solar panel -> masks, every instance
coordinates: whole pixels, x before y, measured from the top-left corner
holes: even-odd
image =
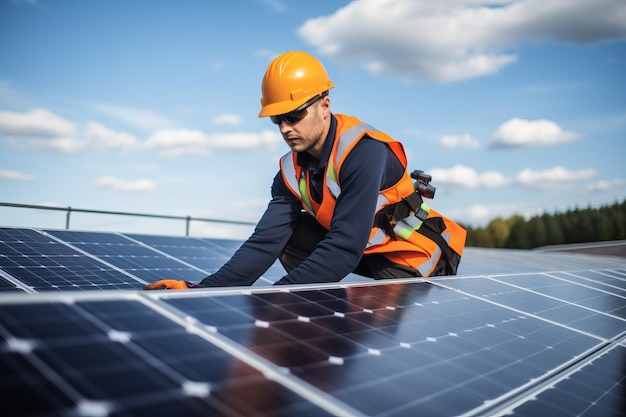
[[[168,255],[181,260],[189,264],[197,267],[209,273],[215,272],[222,264],[228,260],[234,251],[227,249],[231,246],[240,246],[242,242],[234,242],[226,241],[223,248],[217,244],[203,239],[190,237],[177,237],[157,236],[130,234],[126,236],[136,241],[146,245]]]
[[[600,354],[593,360],[576,369],[564,379],[554,384],[547,384],[535,398],[517,405],[509,415],[516,417],[532,417],[540,415],[597,416],[616,416],[623,415],[626,408],[626,346],[620,345],[615,345]]]
[[[369,285],[350,284],[345,287],[283,292],[259,292],[211,297],[206,294],[163,294],[161,299],[211,329],[242,345],[278,366],[366,415],[480,415],[489,410],[495,400],[503,401],[510,393],[531,388],[539,381],[551,378],[561,367],[581,359],[604,344],[604,339],[568,327],[426,282]]]
[[[121,416],[183,415],[268,416],[368,415],[382,417],[423,415],[434,416],[537,415],[622,416],[626,398],[626,258],[590,255],[467,248],[466,271],[457,277],[376,281],[353,276],[337,284],[279,287],[263,287],[138,292],[144,279],[169,273],[189,276],[188,269],[202,275],[229,257],[240,243],[205,239],[6,228],[0,231],[0,389],[3,393],[0,415]],[[132,290],[100,291],[119,288]]]
[[[95,258],[82,253],[43,233],[30,229],[20,229],[2,228],[0,232],[0,270],[5,274],[21,282],[21,288],[26,291],[61,291],[117,289],[133,289],[141,288],[142,284],[132,276],[112,267]]]
[[[544,250],[531,250],[497,249],[468,247],[464,249],[463,257],[458,270],[458,275],[489,274],[513,274],[522,272],[571,271],[579,270],[612,269],[624,269],[624,257],[607,256],[562,252],[548,252]]]
[[[584,332],[605,338],[614,337],[626,331],[626,297],[622,294],[615,294],[605,289],[598,289],[561,278],[553,277],[551,273],[539,273],[502,276],[492,276],[488,278],[457,278],[441,280],[442,284],[511,308],[568,326]],[[571,276],[583,277],[589,272],[581,271]],[[622,280],[623,287],[615,292],[622,292],[626,287],[626,280]]]
[[[168,255],[183,261],[188,264],[199,268],[206,272],[199,280],[205,276],[218,270],[223,264],[227,262],[230,258],[241,245],[243,241],[224,239],[207,239],[188,237],[176,237],[130,234],[125,236],[142,243]],[[278,261],[254,284],[259,285],[270,285],[285,275],[285,271]]]
[[[45,303],[28,300],[22,304],[4,304],[0,310],[0,328],[2,339],[0,388],[3,393],[0,409],[1,415],[24,415],[133,416],[174,415],[196,416],[219,415],[229,416],[250,415],[295,415],[314,416],[331,414],[251,365],[136,300],[103,299],[99,300],[79,300],[75,303],[67,303],[48,299]]]
[[[60,231],[48,230],[46,232],[83,251],[97,257],[105,262],[137,277],[145,283],[167,278],[178,279],[186,279],[190,281],[199,280],[206,276],[207,272],[186,263],[161,252],[120,235],[103,233],[70,231]]]

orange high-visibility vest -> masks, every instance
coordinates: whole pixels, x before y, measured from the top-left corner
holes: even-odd
[[[417,198],[414,184],[408,171],[408,164],[403,145],[385,133],[381,132],[351,116],[336,114],[337,124],[335,141],[326,168],[321,205],[316,203],[311,196],[308,170],[303,170],[297,163],[297,152],[289,152],[280,159],[280,167],[283,179],[288,188],[301,202],[304,209],[312,215],[325,228],[329,230],[337,198],[341,192],[339,174],[343,163],[349,153],[364,135],[386,143],[405,169],[402,178],[392,186],[379,192],[376,209],[377,219],[383,214],[390,227],[381,227],[380,222],[373,225],[364,254],[380,253],[393,262],[416,268],[424,278],[431,274],[446,251],[451,249],[461,257],[465,243],[466,231],[453,221],[441,215],[426,205],[420,197],[418,205],[404,214],[402,218],[395,218],[391,215],[398,204],[407,204],[402,201],[410,196]]]

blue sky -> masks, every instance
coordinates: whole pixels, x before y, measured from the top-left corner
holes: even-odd
[[[271,58],[287,50],[304,50],[320,57],[336,87],[331,92],[332,112],[353,115],[404,142],[412,168],[430,172],[438,192],[430,206],[465,224],[484,227],[491,219],[611,204],[626,198],[626,3],[622,0],[438,0],[285,1],[273,0],[102,1],[0,0],[0,202],[227,219],[256,222],[266,208],[279,157],[289,149],[268,119],[258,119],[261,79]],[[79,229],[181,234],[182,226],[167,221],[151,222],[122,217],[73,214],[72,226]],[[0,207],[0,225],[64,227],[66,218],[60,213]],[[219,224],[196,224],[191,233],[219,237],[246,237],[251,228],[232,228]]]

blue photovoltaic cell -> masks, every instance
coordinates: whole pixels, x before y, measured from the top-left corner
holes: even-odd
[[[137,289],[143,285],[135,279],[93,258],[79,252],[37,231],[29,229],[6,229],[0,229],[0,269],[15,278],[37,291],[63,291],[117,289]]]
[[[594,288],[603,291],[608,292],[621,297],[626,297],[626,270],[605,270],[601,271],[583,271],[582,273],[574,271],[572,272],[550,272],[549,275],[555,277],[578,283],[585,286]]]
[[[227,262],[243,242],[235,240],[200,239],[200,238],[139,235],[125,235],[160,251],[194,266],[206,271],[205,276],[218,270],[221,266]],[[286,274],[285,271],[278,261],[254,284],[257,285],[270,285]],[[193,281],[193,279],[182,277],[180,278]]]
[[[229,259],[232,254],[231,251],[219,247],[218,245],[199,238],[157,236],[130,234],[127,237],[143,243],[164,253],[201,269],[209,273],[215,272],[220,267]],[[225,241],[225,248],[234,245],[241,245],[242,242]]]
[[[169,257],[150,248],[118,235],[89,232],[61,231],[46,231],[52,235],[114,266],[139,278],[147,283],[163,279],[182,279],[190,281],[198,281],[206,276],[206,272],[185,264],[176,259]]]
[[[514,417],[533,417],[542,415],[592,417],[623,417],[626,410],[626,346],[616,345],[607,352],[567,378],[559,382],[530,401],[526,402],[517,408],[510,415]]]
[[[163,296],[166,302],[277,365],[289,369],[292,374],[337,398],[366,415],[386,416],[403,415],[456,415],[472,411],[495,399],[547,375],[563,364],[599,345],[599,339],[427,283],[383,284],[319,290],[244,294],[217,296]]]
[[[624,270],[625,266],[625,259],[615,256],[602,256],[577,253],[557,252],[547,252],[530,250],[498,249],[466,247],[458,271],[459,275],[509,274],[554,271],[562,271],[619,269]]]
[[[19,292],[24,292],[24,289],[21,288],[17,286],[13,283],[6,279],[0,275],[0,294],[4,293]]]
[[[4,396],[0,404],[0,415],[47,415],[74,416],[78,415],[129,416],[179,415],[190,416],[236,416],[247,415],[270,416],[325,416],[330,414],[282,385],[264,376],[258,369],[229,354],[197,335],[193,334],[139,302],[128,300],[101,300],[68,304],[52,302],[17,305],[2,305],[0,309],[0,389]]]
[[[482,277],[472,278],[454,278],[437,281],[446,286],[454,288],[527,313],[605,338],[612,338],[626,332],[626,320],[624,316],[626,305],[626,299],[622,296],[609,293],[575,283],[554,278],[546,274],[521,274],[523,275],[495,276],[490,279]]]

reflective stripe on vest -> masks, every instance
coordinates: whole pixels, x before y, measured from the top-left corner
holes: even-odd
[[[362,123],[348,129],[337,138],[338,143],[335,161],[329,159],[326,171],[326,185],[336,200],[339,196],[341,191],[336,174],[335,166],[352,143],[363,135],[367,131],[378,131],[366,123]],[[300,178],[297,178],[293,152],[289,152],[281,158],[281,167],[289,186],[293,192],[295,192],[302,202],[305,209],[314,216],[315,214],[310,198],[306,178],[306,171],[302,169]],[[376,212],[390,201],[382,194],[379,194],[377,199]]]
[[[335,167],[346,151],[354,141],[360,138],[367,131],[378,131],[368,124],[364,123],[361,123],[348,129],[339,136],[337,146],[336,157],[334,161],[329,158],[326,174],[326,182],[327,186],[335,198],[336,200],[341,192],[341,190],[337,180]]]
[[[417,267],[418,272],[419,271],[422,276],[428,276],[433,269],[440,258],[442,254],[442,250],[438,245],[433,254],[424,262]],[[448,232],[446,233],[442,233],[442,236],[448,244],[450,241],[450,233]]]
[[[418,230],[426,219],[430,211],[430,207],[424,203],[422,203],[420,208],[422,209],[416,213],[398,221],[393,229],[395,234],[399,237],[407,241],[413,232]]]

